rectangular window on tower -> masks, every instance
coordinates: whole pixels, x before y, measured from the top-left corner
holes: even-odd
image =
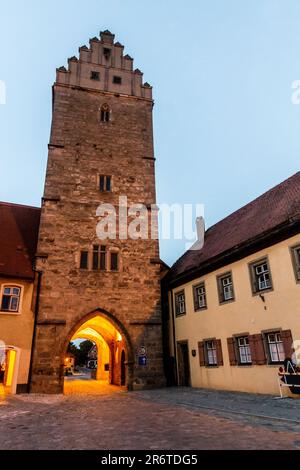
[[[111,192],[111,176],[104,175],[100,175],[99,178],[99,190],[102,192]]]
[[[113,83],[116,84],[120,84],[121,86],[122,82],[122,78],[119,76],[113,76]]]
[[[102,246],[94,245],[93,250],[93,270],[99,270],[103,271],[106,270],[106,246]]]
[[[96,71],[91,71],[91,75],[90,76],[91,80],[101,81],[100,80],[100,73]]]
[[[81,251],[80,260],[80,269],[88,269],[88,251]]]
[[[110,270],[113,271],[118,271],[119,267],[118,253],[116,252],[111,252],[110,255]]]

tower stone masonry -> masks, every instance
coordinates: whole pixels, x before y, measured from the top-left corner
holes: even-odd
[[[101,203],[113,204],[118,212],[119,196],[127,196],[128,204],[143,203],[149,208],[156,203],[152,116],[153,103],[151,86],[143,82],[143,74],[137,69],[133,71],[133,58],[122,53],[124,48],[109,31],[100,32],[100,38],[91,38],[89,47],[79,47],[79,59],[73,57],[68,60],[68,69],[59,67],[53,90],[53,115],[39,237],[36,266],[41,273],[41,282],[31,378],[31,392],[60,393],[63,388],[64,357],[70,339],[81,324],[96,315],[111,321],[124,338],[126,349],[126,384],[129,389],[140,389],[164,385],[160,291],[160,267],[158,239],[99,240],[96,233],[98,219],[95,212]],[[94,265],[94,246],[106,251],[97,270]],[[117,268],[113,264],[111,252],[117,253]],[[146,360],[140,360],[139,351],[146,356]],[[117,377],[113,382],[119,384]]]

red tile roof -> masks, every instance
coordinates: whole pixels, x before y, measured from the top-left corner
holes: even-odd
[[[189,250],[173,265],[168,275],[170,280],[183,275],[194,270],[201,269],[201,266],[208,263],[217,257],[236,249],[240,246],[264,234],[294,218],[300,217],[300,172],[297,173],[230,215],[208,229],[205,234],[205,242],[203,248],[199,251]]]
[[[4,276],[33,279],[34,275],[32,265],[36,251],[38,236],[40,216],[40,210],[39,208],[20,205],[8,203],[0,202],[0,221],[1,225],[0,236],[0,275]]]

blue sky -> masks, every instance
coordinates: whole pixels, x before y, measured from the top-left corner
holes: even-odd
[[[236,0],[188,0],[184,2],[176,0],[115,0],[111,2],[100,0],[43,0],[13,0],[1,4],[0,51],[0,79],[6,83],[7,103],[0,106],[0,200],[39,206],[43,190],[51,116],[51,87],[54,81],[56,67],[66,64],[67,58],[78,53],[78,48],[106,27],[116,34],[116,39],[126,46],[126,52],[135,58],[135,66],[144,71],[144,78],[153,85],[155,98],[154,119],[158,203],[205,203],[206,227],[211,225],[299,170],[300,140],[300,106],[291,104],[292,82],[300,78],[300,2],[296,0],[254,0],[247,2]],[[162,241],[161,257],[171,264],[184,250],[183,241]]]

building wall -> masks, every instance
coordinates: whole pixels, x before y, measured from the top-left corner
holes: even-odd
[[[188,340],[191,377],[191,385],[195,387],[202,387],[260,393],[278,394],[277,374],[279,365],[264,365],[230,366],[227,344],[227,338],[237,334],[258,334],[265,330],[278,329],[286,330],[290,329],[294,340],[300,340],[300,319],[299,315],[300,301],[300,284],[296,282],[289,248],[300,242],[300,234],[254,254],[241,260],[179,287],[173,290],[173,302],[175,292],[185,289],[186,315],[175,318],[176,332],[176,341]],[[274,290],[263,293],[265,302],[257,295],[252,294],[248,264],[268,255]],[[224,365],[216,367],[200,367],[199,360],[198,342],[210,338],[221,339]],[[219,305],[216,276],[232,270],[235,297],[235,301]],[[208,309],[194,312],[193,293],[192,286],[205,279]],[[197,351],[194,358],[191,353],[193,349]]]
[[[38,255],[44,256],[41,266],[43,270],[37,333],[34,357],[32,390],[40,392],[60,392],[62,388],[62,360],[65,344],[72,329],[87,315],[99,309],[106,312],[122,326],[121,333],[127,332],[127,356],[130,369],[128,386],[135,388],[156,386],[164,383],[162,355],[160,291],[160,272],[158,240],[119,240],[99,240],[95,231],[99,220],[95,212],[101,203],[113,204],[118,210],[119,196],[127,196],[128,204],[142,203],[148,206],[155,203],[155,177],[153,140],[151,88],[142,86],[142,74],[132,69],[132,60],[122,56],[122,47],[113,44],[112,35],[102,34],[101,43],[92,39],[90,53],[81,48],[79,62],[69,61],[69,72],[63,72],[59,69],[54,89],[53,118],[38,247]],[[118,272],[85,270],[80,269],[80,250],[91,250],[94,244],[107,245],[107,250],[119,249],[120,267]],[[105,193],[99,192],[98,175],[112,175],[112,192]],[[147,366],[140,366],[136,360],[136,353],[141,345],[146,347],[148,359]],[[110,110],[110,122],[100,122],[102,105],[108,105]],[[121,86],[110,84],[114,74],[125,78]],[[89,79],[91,71],[100,69],[100,82]],[[104,44],[111,50],[110,61],[105,61],[103,55]]]
[[[28,381],[28,375],[30,362],[31,348],[34,321],[33,304],[33,282],[26,281],[18,279],[6,278],[1,277],[0,280],[0,291],[2,295],[4,285],[10,285],[17,286],[22,288],[20,308],[19,309],[19,313],[5,312],[0,311],[0,340],[4,342],[6,345],[20,348],[19,367],[17,378],[18,389],[24,391]]]

